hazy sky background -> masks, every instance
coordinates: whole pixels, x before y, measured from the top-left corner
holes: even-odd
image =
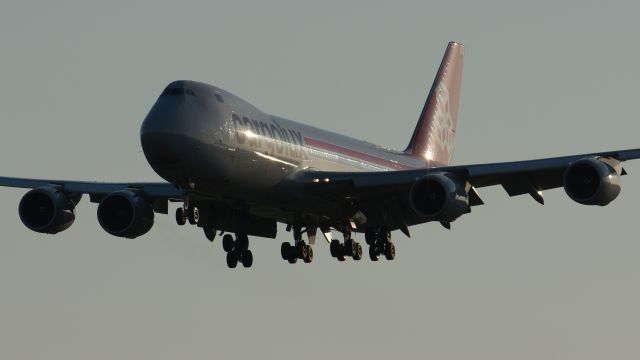
[[[190,79],[212,83],[245,98],[262,110],[396,148],[405,148],[448,40],[465,44],[465,70],[454,160],[456,164],[516,160],[640,146],[638,109],[640,9],[636,2],[548,1],[390,2],[328,1],[290,1],[177,1],[41,2],[3,1],[0,5],[0,170],[1,175],[115,181],[160,180],[144,160],[139,141],[139,125],[164,86],[174,79]],[[324,241],[315,246],[316,259],[311,265],[290,265],[279,258],[280,243],[291,238],[282,228],[277,240],[253,238],[254,268],[227,270],[219,238],[212,246],[195,227],[177,227],[172,216],[157,216],[153,230],[143,237],[131,241],[109,236],[98,226],[94,205],[83,199],[73,228],[54,237],[28,231],[19,220],[16,209],[24,190],[0,188],[0,359],[222,358],[227,359],[429,358],[444,359],[635,359],[640,356],[640,247],[637,230],[640,193],[640,162],[629,162],[620,198],[605,209],[574,204],[561,189],[547,192],[545,207],[525,196],[510,199],[500,187],[479,189],[486,204],[455,222],[450,232],[435,223],[413,227],[411,240],[394,232],[398,256],[395,262],[336,262]]]

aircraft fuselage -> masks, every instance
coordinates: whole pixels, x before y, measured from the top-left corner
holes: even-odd
[[[376,145],[264,113],[247,102],[221,89],[206,84],[189,81],[177,81],[170,84],[151,109],[141,126],[141,140],[144,153],[153,169],[166,180],[186,190],[203,195],[228,199],[241,198],[245,201],[261,202],[274,195],[271,191],[285,178],[305,169],[333,171],[383,171],[420,168],[426,165],[424,160],[407,154],[386,149]]]

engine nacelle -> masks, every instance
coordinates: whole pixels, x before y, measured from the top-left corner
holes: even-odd
[[[133,191],[127,190],[122,190],[111,193],[102,200],[98,206],[97,213],[98,220],[102,228],[111,235],[128,238],[135,238],[146,233],[152,228],[154,221],[154,212],[150,203],[141,196]]]
[[[25,226],[34,231],[42,233],[53,234],[66,230],[72,225],[75,219],[75,207],[81,195],[68,195],[53,186],[47,186],[31,190],[24,195],[20,201],[18,210],[20,218]]]
[[[462,215],[469,212],[469,203],[468,194],[465,188],[465,184],[455,180],[447,174],[435,174],[428,175],[416,181],[412,187],[410,193],[410,204],[415,213],[423,217],[438,221],[450,222]]]
[[[611,165],[597,158],[585,158],[572,163],[565,171],[563,179],[565,192],[573,200],[581,204],[588,205],[597,205],[604,206],[608,204],[616,198],[620,192],[619,174]]]

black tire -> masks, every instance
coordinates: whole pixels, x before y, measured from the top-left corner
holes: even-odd
[[[249,246],[249,240],[247,235],[243,234],[236,234],[236,247],[241,250],[244,250],[242,251],[248,250]]]
[[[370,229],[365,232],[365,241],[367,245],[371,245],[375,243],[376,239],[376,232],[374,229]]]
[[[352,239],[348,239],[350,240],[346,243],[345,244],[345,251],[350,257],[355,258],[357,254],[358,245],[360,245],[357,242]]]
[[[394,242],[388,242],[385,248],[385,258],[388,260],[394,260],[396,255],[395,246],[393,243]]]
[[[296,256],[300,259],[304,260],[306,258],[308,254],[307,253],[308,249],[305,243],[303,242],[298,242],[296,245]]]
[[[298,258],[294,256],[292,256],[287,259],[287,261],[291,264],[295,264],[297,262]]]
[[[229,252],[228,252],[226,257],[226,261],[229,268],[235,268],[237,265],[239,258],[238,260],[238,255],[233,251]]]
[[[241,260],[242,264],[245,268],[249,268],[252,266],[253,262],[253,258],[252,251],[250,250],[246,250],[242,255]]]
[[[373,260],[374,262],[379,260],[377,249],[376,250],[375,246],[369,246],[369,256],[372,262]]]
[[[311,263],[313,260],[313,248],[310,246],[312,245],[305,245],[306,251],[306,257],[303,258],[304,262],[307,263]]]
[[[361,244],[357,243],[355,243],[356,245],[356,249],[355,254],[353,257],[353,259],[357,261],[362,259],[363,254],[363,250]]]
[[[216,229],[211,228],[207,227],[204,227],[203,230],[206,238],[211,242],[213,242],[215,239],[216,233]]]
[[[341,255],[342,251],[341,245],[339,241],[337,240],[332,240],[330,244],[330,250],[331,256],[336,258]]]
[[[225,234],[223,237],[222,242],[223,248],[225,252],[229,253],[234,250],[235,245],[233,237],[229,234]]]
[[[181,226],[186,224],[186,213],[182,207],[180,207],[176,209],[175,218],[176,216],[176,223]]]
[[[283,260],[288,260],[290,257],[292,251],[292,247],[290,243],[288,242],[283,242],[281,246],[281,256]]]
[[[343,247],[343,255],[346,256],[352,257],[353,256],[353,252],[352,250],[354,246],[354,241],[350,238],[348,238],[344,240]]]
[[[198,224],[200,215],[199,216],[199,211],[197,207],[193,206],[195,207],[191,207],[188,212],[188,220],[191,225],[195,225]]]

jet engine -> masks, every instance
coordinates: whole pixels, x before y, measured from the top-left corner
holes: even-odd
[[[410,191],[410,204],[414,212],[423,217],[437,221],[450,222],[462,215],[469,212],[469,200],[465,185],[447,174],[435,174],[428,175],[416,181]]]
[[[47,186],[30,190],[22,198],[20,202],[18,211],[21,220],[25,226],[34,231],[42,233],[55,234],[65,230],[71,226],[75,219],[75,207],[77,202],[79,202],[81,195],[69,195],[52,186]]]
[[[585,158],[572,163],[565,171],[563,179],[565,192],[573,200],[581,204],[605,206],[615,199],[621,191],[618,171],[612,165],[597,158]]]
[[[148,232],[153,225],[154,219],[154,212],[150,203],[144,198],[134,191],[128,190],[119,190],[108,195],[98,204],[97,214],[98,220],[103,229],[110,234],[115,236],[127,238],[135,238]]]

